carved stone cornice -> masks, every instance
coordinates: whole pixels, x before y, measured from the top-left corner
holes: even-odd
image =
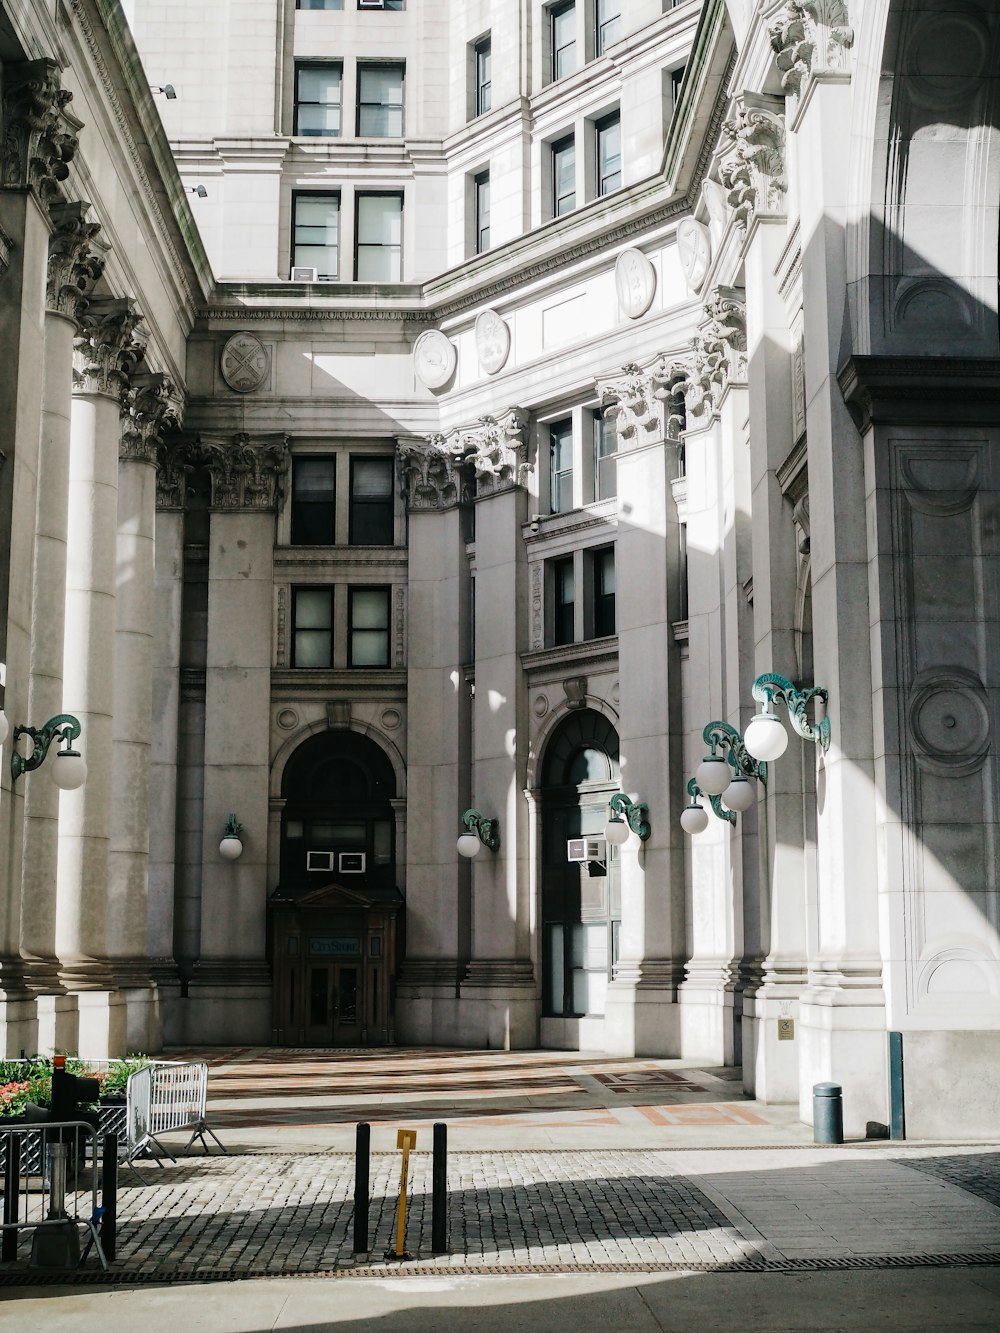
[[[753,216],[783,215],[787,182],[785,176],[785,122],[782,99],[744,92],[739,99],[733,117],[724,123],[723,131],[733,142],[733,150],[720,166],[720,180],[727,193],[727,201],[735,213],[739,226],[745,230]]]
[[[476,494],[480,498],[498,494],[524,484],[534,465],[529,456],[528,416],[522,409],[513,407],[496,417],[484,415],[474,427],[459,429],[458,436],[460,445],[475,473],[477,483]]]
[[[289,454],[288,435],[282,434],[252,439],[247,432],[239,432],[223,440],[199,437],[195,449],[198,461],[207,467],[211,482],[211,507],[217,510],[259,512],[275,511],[283,495],[281,481],[287,469]]]
[[[460,445],[452,447],[443,435],[435,434],[422,439],[401,438],[396,441],[402,480],[402,495],[410,511],[441,510],[453,507],[463,498],[464,479],[462,468],[464,454]]]
[[[800,96],[804,83],[809,77],[848,70],[848,50],[854,43],[854,32],[850,25],[848,10],[844,0],[788,0],[769,27],[770,44],[776,55],[776,63],[781,75],[782,88],[791,95]]]
[[[4,188],[31,189],[46,202],[57,197],[60,183],[68,177],[68,164],[76,152],[78,141],[66,111],[73,94],[61,88],[61,67],[57,61],[45,58],[3,66],[3,111],[2,184]]]
[[[86,215],[91,205],[82,201],[54,203],[49,210],[54,229],[49,239],[46,301],[48,310],[77,321],[83,312],[89,291],[103,272],[104,262],[90,247],[101,228],[99,223],[88,221]]]
[[[122,401],[122,429],[119,448],[119,459],[146,463],[155,466],[159,463],[158,451],[163,431],[177,427],[178,415],[173,399],[174,386],[163,373],[146,373],[132,376],[130,386],[124,393]]]
[[[74,391],[81,394],[102,394],[121,400],[129,385],[131,375],[145,351],[145,339],[140,328],[142,316],[130,298],[108,298],[89,302],[79,321],[79,332],[74,344]]]

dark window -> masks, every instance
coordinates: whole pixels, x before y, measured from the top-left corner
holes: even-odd
[[[573,439],[571,418],[566,420],[552,423],[549,427],[550,451],[550,508],[552,513],[567,512],[573,508]]]
[[[389,663],[389,636],[390,590],[386,588],[350,588],[349,596],[349,667],[387,667]]]
[[[392,458],[373,458],[351,457],[350,543],[354,545],[392,545],[394,540],[393,486],[394,466]]]
[[[358,111],[357,132],[360,137],[403,137],[403,99],[404,69],[403,65],[358,65]]]
[[[476,253],[482,253],[488,250],[490,246],[490,176],[488,171],[478,174],[474,178],[475,212],[475,231]]]
[[[553,217],[561,216],[575,209],[576,205],[575,174],[575,143],[574,136],[570,135],[552,144],[551,148],[552,162]]]
[[[304,193],[293,196],[293,228],[292,267],[316,268],[319,280],[336,281],[338,276],[339,196],[335,194]]]
[[[395,194],[357,194],[356,199],[356,276],[358,281],[379,282],[397,282],[401,280],[401,254],[402,196]]]
[[[344,0],[296,0],[296,8],[304,10],[334,10],[339,11],[344,9]]]
[[[576,67],[576,32],[575,3],[571,2],[553,6],[550,10],[551,62],[551,78],[557,80],[573,72]]]
[[[574,642],[575,636],[574,618],[575,592],[574,561],[572,556],[553,561],[552,567],[553,583],[553,642],[556,646]]]
[[[671,104],[671,111],[676,110],[680,97],[686,68],[682,66],[670,72]]]
[[[475,112],[477,116],[484,114],[491,109],[491,39],[487,37],[476,43],[474,50],[475,78]]]
[[[342,130],[341,117],[342,67],[338,64],[296,65],[296,96],[294,134],[304,136],[339,136]]]
[[[402,11],[405,7],[405,0],[357,0],[357,10],[371,10]]]
[[[621,0],[596,0],[595,11],[595,53],[598,57],[603,54],[607,47],[618,39],[620,31],[620,22]]]
[[[621,187],[621,137],[620,116],[617,111],[595,124],[596,144],[596,168],[597,192],[600,197],[606,195]]]
[[[333,588],[297,588],[292,590],[292,667],[297,668],[329,669],[332,665],[333,641]]]
[[[335,543],[335,492],[336,460],[332,458],[301,458],[293,460],[292,473],[291,545],[331,545]]]
[[[616,463],[617,437],[615,422],[595,413],[593,422],[594,428],[594,500],[599,501],[614,497],[617,493]]]
[[[612,635],[616,632],[615,615],[615,570],[614,547],[607,547],[594,552],[592,560],[593,595],[593,636],[597,638]]]

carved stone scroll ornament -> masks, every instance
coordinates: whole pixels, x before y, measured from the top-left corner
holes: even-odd
[[[5,65],[3,73],[3,114],[2,183],[5,188],[26,188],[34,190],[42,200],[54,200],[58,195],[59,184],[68,177],[68,165],[75,153],[78,141],[66,108],[73,94],[60,86],[60,65],[55,60],[45,59]]]
[[[720,166],[720,178],[739,225],[745,230],[754,215],[780,215],[783,211],[787,182],[785,176],[785,116],[774,108],[783,104],[779,99],[762,97],[745,93],[732,118],[724,123],[723,131],[734,143],[733,151]]]
[[[499,493],[524,484],[528,475],[533,469],[533,463],[529,457],[528,422],[527,414],[518,408],[510,408],[497,417],[483,416],[476,426],[458,431],[458,436],[463,452],[467,454],[477,479],[477,493],[480,497]]]
[[[194,466],[190,444],[182,441],[176,434],[158,443],[156,454],[157,471],[156,480],[156,506],[158,510],[182,510],[186,507],[187,479]]]
[[[799,96],[805,81],[812,75],[845,71],[848,66],[848,49],[853,45],[854,33],[850,25],[847,6],[843,0],[788,0],[769,26],[770,44],[775,53],[782,86],[788,94]]]
[[[606,408],[605,415],[614,419],[619,444],[631,447],[656,438],[661,427],[661,412],[654,392],[655,386],[650,376],[634,363],[627,363],[619,376],[597,381],[596,387],[599,403]]]
[[[289,455],[288,437],[282,434],[253,440],[246,432],[239,432],[224,440],[214,440],[198,437],[198,460],[207,466],[211,482],[211,508],[219,510],[242,511],[274,511],[283,495],[281,481],[287,468]]]
[[[102,394],[120,400],[128,389],[131,375],[145,351],[145,340],[141,328],[142,315],[129,298],[108,298],[89,302],[79,321],[79,332],[74,344],[74,391],[83,394]]]
[[[462,465],[465,454],[461,447],[452,447],[443,435],[435,434],[422,439],[399,439],[397,444],[402,482],[402,493],[409,510],[441,510],[455,506],[462,499],[463,487]]]
[[[174,385],[163,373],[145,373],[132,376],[130,384],[122,399],[122,428],[118,458],[156,465],[159,461],[158,452],[163,433],[177,427],[178,415],[173,399]]]
[[[46,301],[47,309],[77,321],[86,307],[87,295],[103,272],[104,262],[90,246],[101,229],[99,223],[88,221],[86,217],[90,204],[76,200],[70,203],[55,203],[49,209],[54,228],[49,240]]]
[[[691,368],[687,361],[661,356],[648,371],[654,386],[654,397],[664,402],[666,433],[666,439],[680,443],[687,424],[686,396],[691,379]]]

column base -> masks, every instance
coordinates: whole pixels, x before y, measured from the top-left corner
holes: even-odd
[[[195,965],[185,998],[178,1001],[178,1034],[171,1030],[171,1039],[186,1043],[218,1045],[269,1045],[272,1039],[272,985],[269,967],[261,961],[204,960]]]
[[[462,1045],[500,1050],[533,1049],[538,1046],[539,1002],[531,960],[516,959],[475,959],[470,962],[460,988],[460,1024]]]
[[[464,968],[457,959],[405,959],[397,984],[394,1017],[396,1043],[406,1045],[427,1045],[460,1046],[462,1041],[459,995],[459,980]]]
[[[868,1120],[888,1124],[886,1026],[885,996],[880,987],[858,985],[850,988],[812,984],[803,991],[800,999],[799,1102],[801,1119],[810,1125],[813,1121],[812,1090],[814,1083],[828,1081],[843,1087],[844,1129],[847,1137],[864,1137]]]
[[[734,1064],[737,1046],[735,1013],[737,994],[735,966],[730,962],[714,963],[694,962],[688,965],[686,978],[678,989],[681,1052],[683,1056],[719,1066]]]
[[[36,1036],[34,1052],[43,1055],[51,1055],[62,1052],[76,1052],[80,1050],[79,1026],[79,1013],[76,995],[63,993],[36,996],[35,1013]]]
[[[78,992],[73,996],[78,1012],[78,1053],[82,1059],[106,1060],[120,1058],[127,1054],[128,1008],[125,997],[121,992],[87,990]]]
[[[23,1052],[29,1055],[35,1053],[37,1048],[37,1015],[34,998],[21,993],[0,989],[0,1050],[4,1058],[18,1058]]]
[[[677,1002],[679,982],[683,979],[684,965],[667,960],[647,960],[636,962],[622,960],[618,966],[615,978],[608,985],[605,1015],[605,1042],[608,1053],[627,1056],[679,1057],[681,1051],[680,1007]]]
[[[746,1093],[767,1104],[794,1104],[799,1101],[800,1059],[802,1040],[800,1009],[801,987],[772,986],[766,984],[744,997],[743,1028],[743,1086]],[[791,1023],[790,1034],[786,1024],[786,1020]]]

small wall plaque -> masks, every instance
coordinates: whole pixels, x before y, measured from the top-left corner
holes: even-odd
[[[794,1040],[794,1020],[791,1018],[778,1018],[778,1041],[790,1040]]]

